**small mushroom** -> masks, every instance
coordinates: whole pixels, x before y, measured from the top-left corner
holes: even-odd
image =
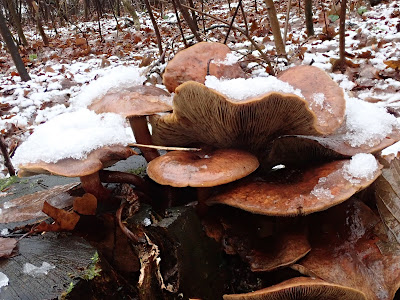
[[[186,152],[187,151],[172,151],[150,162],[147,168],[148,176],[159,184],[177,187],[211,187],[228,183],[244,177],[256,170],[259,165],[257,158],[253,155],[245,151],[233,149],[220,149],[212,151]]]
[[[273,286],[249,293],[225,295],[223,297],[224,300],[273,300],[308,299],[312,300],[316,299],[333,300],[341,299],[346,300],[360,300],[367,299],[364,294],[356,289],[326,282],[320,279],[307,277],[296,277]]]
[[[94,150],[88,154],[86,159],[78,160],[80,159],[67,158],[51,163],[40,161],[32,163],[27,163],[19,165],[19,169],[18,176],[21,177],[31,176],[37,174],[50,174],[68,177],[80,177],[82,186],[85,191],[94,195],[100,201],[108,198],[111,192],[101,184],[99,176],[99,171],[106,167],[110,166],[119,160],[123,160],[135,154],[136,154],[130,147],[118,145],[112,146],[105,146],[98,149]]]
[[[273,216],[287,216],[306,215],[318,211],[325,210],[350,198],[353,194],[370,185],[381,173],[382,166],[376,162],[376,160],[372,155],[368,158],[375,166],[365,174],[352,174],[348,172],[352,162],[351,160],[341,160],[330,162],[317,166],[313,166],[300,170],[283,169],[272,173],[269,177],[261,178],[257,177],[247,178],[236,184],[234,186],[228,185],[218,194],[206,200],[206,204],[224,204],[239,208],[257,214],[261,214]]]
[[[244,77],[245,74],[238,63],[235,63],[231,65],[218,64],[218,61],[223,61],[230,52],[230,49],[224,44],[213,42],[201,42],[177,53],[173,59],[167,64],[163,77],[163,82],[164,84],[170,92],[174,92],[179,85],[187,81],[196,81],[204,84],[206,75],[212,75],[217,77],[232,78]]]
[[[149,131],[146,116],[172,110],[172,107],[162,100],[170,97],[169,93],[159,88],[152,86],[135,86],[119,91],[112,91],[100,98],[93,101],[88,107],[91,110],[99,114],[102,113],[109,112],[118,114],[128,119],[137,143],[151,145],[152,141]],[[157,150],[148,148],[139,147],[147,161],[150,161],[159,155]]]
[[[156,182],[163,185],[167,185],[175,187],[198,187],[198,200],[199,204],[198,208],[200,214],[205,211],[204,201],[208,196],[208,192],[205,188],[225,184],[242,178],[248,175],[257,169],[259,165],[257,158],[253,155],[245,151],[233,149],[218,149],[213,151],[186,152],[184,151],[172,151],[151,161],[147,167],[148,176]]]

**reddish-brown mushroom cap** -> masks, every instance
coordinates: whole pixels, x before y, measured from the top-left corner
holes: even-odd
[[[239,64],[228,65],[218,64],[217,61],[223,61],[228,53],[230,53],[230,49],[224,44],[213,42],[201,42],[177,53],[173,59],[168,63],[163,76],[163,82],[164,84],[170,92],[174,92],[179,85],[187,81],[196,81],[204,84],[206,75],[212,75],[217,77],[232,78],[244,77],[245,75]],[[207,69],[209,69],[209,74],[207,74]]]
[[[104,96],[94,101],[88,108],[98,113],[102,113],[109,112],[119,114],[128,119],[137,143],[144,144],[153,144],[149,131],[146,116],[172,110],[172,107],[168,104],[164,102],[162,98],[170,97],[169,93],[161,89],[154,86],[135,86],[119,91],[111,91]],[[159,155],[158,150],[141,147],[139,147],[147,161],[150,161]]]
[[[53,163],[48,163],[41,161],[33,163],[27,163],[19,166],[18,177],[24,177],[31,176],[37,174],[50,174],[68,177],[77,177],[86,176],[94,173],[117,162],[117,161],[126,159],[131,156],[137,154],[130,147],[119,145],[112,146],[105,146],[97,149],[90,152],[85,159],[79,160],[80,159],[66,158]]]
[[[225,192],[216,195],[206,200],[206,204],[224,204],[239,208],[253,213],[274,216],[287,216],[304,215],[323,210],[338,204],[348,199],[355,193],[371,184],[381,173],[382,166],[378,164],[371,177],[353,180],[348,177],[346,169],[351,160],[339,160],[295,172],[284,170],[274,172],[273,177],[264,179],[258,178],[245,180],[232,186],[228,185]],[[279,174],[279,172],[290,172],[286,174]],[[276,180],[280,177],[280,181]]]
[[[199,83],[191,81],[183,84],[177,88],[173,105],[174,109],[172,113],[159,118],[151,118],[153,129],[153,140],[155,144],[173,146],[187,146],[197,142],[220,148],[241,148],[257,154],[265,152],[267,145],[274,139],[282,135],[287,134],[322,135],[315,127],[316,116],[308,108],[305,100],[293,94],[286,94],[273,92],[241,102],[232,101],[222,94]]]
[[[118,114],[124,117],[138,116],[142,116],[171,111],[172,107],[162,100],[162,98],[169,98],[170,94],[163,90],[154,86],[135,86],[133,87],[117,91],[114,90],[99,98],[94,100],[88,107],[91,110],[99,114],[109,112]]]
[[[220,185],[237,180],[246,176],[256,170],[259,165],[257,158],[253,155],[245,151],[233,149],[219,149],[212,151],[189,152],[179,151],[172,151],[151,161],[148,165],[147,170],[149,177],[158,183],[164,185],[168,185],[176,187],[184,187],[188,186],[195,187],[210,187]]]
[[[283,300],[308,299],[313,300],[317,299],[332,300],[361,300],[366,299],[365,295],[361,292],[355,289],[335,284],[332,284],[319,279],[307,277],[296,277],[273,286],[253,292],[241,294],[224,295],[222,299],[227,300]]]
[[[129,147],[120,145],[114,145],[112,146],[105,146],[98,149],[94,150],[87,155],[87,158],[82,160],[70,158],[66,158],[53,163],[48,163],[41,161],[34,163],[28,163],[19,166],[18,176],[21,177],[31,176],[37,174],[50,174],[68,177],[80,177],[82,186],[87,193],[91,193],[98,199],[104,200],[109,197],[110,192],[108,189],[104,188],[100,181],[99,175],[99,171],[104,168],[112,165],[118,161],[125,159],[137,153]]]
[[[307,102],[309,107],[317,116],[317,120],[316,125],[317,129],[325,134],[330,134],[336,131],[340,126],[344,120],[346,103],[345,101],[343,89],[339,87],[337,83],[333,81],[327,73],[320,69],[313,66],[304,65],[291,68],[279,75],[277,78],[288,83],[295,88],[300,89],[302,94]]]

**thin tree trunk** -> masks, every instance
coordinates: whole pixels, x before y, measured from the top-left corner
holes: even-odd
[[[287,10],[285,23],[283,39],[283,44],[286,45],[287,34],[289,21],[291,5],[291,0],[287,0]]]
[[[269,18],[273,35],[277,54],[280,55],[286,55],[285,46],[284,46],[282,38],[278,18],[277,20],[276,10],[274,5],[273,0],[264,0],[264,1],[266,5]]]
[[[184,6],[180,1],[182,0],[174,0],[177,6],[181,12],[183,17],[187,23],[194,36],[198,42],[201,42],[202,40],[197,30],[197,25],[195,24],[195,20],[192,19],[185,4]],[[193,11],[194,8],[189,6]]]
[[[174,0],[170,1],[172,2],[175,13],[176,16],[179,29],[182,36],[183,42],[185,46],[186,49],[188,46],[184,33],[182,27],[181,22],[179,17],[177,8],[176,3]]]
[[[23,81],[27,81],[32,80],[27,72],[27,71],[19,53],[18,50],[17,46],[15,44],[12,36],[11,33],[7,27],[6,24],[2,11],[0,11],[0,31],[2,36],[11,55],[15,65],[21,78]]]
[[[307,36],[309,37],[314,35],[313,21],[312,4],[312,0],[305,0],[305,16],[307,32]]]
[[[339,40],[339,51],[340,57],[339,59],[340,61],[339,65],[342,72],[346,71],[345,70],[345,26],[346,12],[347,0],[342,0],[341,5],[340,15]]]
[[[33,16],[36,21],[36,24],[40,35],[41,35],[44,45],[47,46],[49,45],[49,42],[47,37],[45,33],[40,19],[39,8],[37,3],[33,0],[26,0],[27,4],[31,7],[31,9]]]
[[[129,0],[122,0],[122,3],[124,7],[129,13],[133,20],[135,29],[138,31],[140,30],[140,21],[138,16],[134,8],[131,4]]]
[[[16,10],[13,0],[7,0],[7,4],[12,18],[14,23],[15,28],[16,27],[18,35],[23,45],[26,47],[28,46],[28,43],[26,38],[23,32],[21,23]]]
[[[147,9],[152,23],[154,28],[155,33],[157,40],[159,50],[160,60],[161,58],[161,63],[164,63],[163,52],[161,36],[159,31],[157,23],[152,12],[151,6],[150,5],[149,0],[144,0],[146,6],[146,10]]]

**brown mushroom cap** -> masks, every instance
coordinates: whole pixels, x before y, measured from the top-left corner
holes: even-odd
[[[142,116],[154,114],[162,112],[171,111],[172,107],[166,103],[160,100],[163,97],[170,97],[169,93],[161,89],[154,86],[137,86],[117,91],[113,90],[102,97],[95,100],[88,106],[89,109],[99,114],[109,112],[118,114],[124,117],[135,116]]]
[[[130,147],[119,145],[112,146],[105,146],[98,149],[94,150],[88,154],[86,159],[78,160],[80,159],[66,158],[53,163],[48,163],[40,161],[35,163],[27,163],[19,166],[18,177],[25,177],[40,174],[51,174],[69,177],[83,177],[94,173],[117,162],[117,161],[126,159],[136,153]]]
[[[190,152],[178,151],[172,151],[151,161],[147,167],[147,172],[150,178],[162,185],[168,185],[176,187],[184,187],[188,186],[195,187],[210,187],[223,184],[237,180],[246,176],[256,170],[259,165],[257,158],[253,155],[244,151],[232,149],[220,149],[213,151]]]
[[[201,42],[177,53],[173,59],[168,63],[163,76],[163,82],[164,84],[170,92],[174,92],[179,85],[187,81],[196,81],[204,84],[207,73],[208,63],[209,65],[209,74],[217,77],[232,78],[244,77],[245,75],[239,64],[227,65],[216,64],[217,61],[223,61],[228,53],[230,53],[230,49],[224,44],[213,42]]]
[[[343,89],[339,87],[337,83],[333,81],[327,73],[320,69],[313,66],[304,65],[291,68],[279,75],[277,78],[288,83],[295,88],[300,89],[303,96],[308,103],[309,107],[317,116],[316,128],[325,134],[330,134],[336,131],[340,126],[344,120],[346,103],[344,96]]]
[[[269,142],[281,135],[290,134],[318,135],[323,134],[315,128],[315,114],[308,109],[306,101],[296,95],[274,92],[242,102],[235,102],[228,99],[222,94],[199,83],[191,81],[183,84],[177,88],[173,105],[174,109],[172,114],[151,119],[153,130],[153,142],[160,145],[177,146],[186,146],[196,143],[208,144],[218,148],[239,148],[248,150],[254,153],[264,152]]]
[[[363,292],[369,300],[392,300],[400,286],[400,256],[398,251],[382,251],[381,245],[387,237],[377,235],[382,224],[380,219],[366,204],[356,199],[352,199],[342,204],[315,216],[311,225],[310,240],[312,249],[308,255],[297,263],[293,268],[304,274],[311,274],[329,282],[357,289]]]
[[[242,294],[223,295],[223,300],[265,300],[269,299],[273,300],[308,299],[313,300],[317,299],[332,300],[359,300],[366,299],[365,295],[361,292],[355,289],[335,284],[332,284],[319,279],[306,277],[296,277],[288,280],[276,285],[253,292]]]
[[[229,185],[225,188],[225,191],[214,196],[206,200],[206,204],[210,205],[215,204],[224,204],[239,208],[253,213],[274,216],[287,216],[304,215],[323,210],[338,204],[348,199],[355,193],[371,184],[381,173],[382,166],[378,164],[378,168],[373,174],[372,178],[359,178],[359,180],[349,180],[346,174],[346,167],[350,160],[340,160],[323,164],[319,166],[293,172],[293,170],[288,171],[284,169],[273,173],[270,178],[259,178],[245,179],[241,182],[237,183],[233,186]],[[279,174],[279,172],[287,173],[289,174]]]

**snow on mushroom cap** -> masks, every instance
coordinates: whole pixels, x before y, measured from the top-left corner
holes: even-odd
[[[34,133],[17,149],[13,158],[13,162],[16,166],[27,163],[31,163],[39,161],[50,162],[55,162],[64,158],[71,158],[80,159],[85,158],[89,152],[102,146],[118,144],[126,145],[134,140],[126,128],[125,119],[119,115],[108,113],[98,115],[95,113],[86,109],[82,109],[77,111],[60,115],[37,127]]]
[[[250,98],[259,96],[265,94],[269,92],[280,92],[294,94],[300,97],[304,98],[299,89],[295,89],[289,84],[280,80],[275,77],[271,76],[265,77],[258,77],[246,79],[242,78],[228,79],[219,79],[214,76],[207,76],[205,83],[206,86],[215,90],[234,100],[238,101],[242,101]]]
[[[372,103],[367,102],[354,98],[346,97],[346,132],[343,139],[353,147],[360,146],[364,144],[367,144],[372,147],[379,143],[388,135],[392,132],[394,128],[399,127],[398,123],[395,117],[387,112],[385,108],[380,107]]]
[[[78,107],[87,107],[95,99],[105,95],[110,89],[116,89],[124,87],[140,85],[146,80],[146,77],[142,75],[139,68],[132,66],[118,66],[120,67],[113,68],[105,72],[103,76],[93,81],[88,85],[82,88],[81,92],[75,97],[70,99],[71,105]]]
[[[352,183],[358,183],[362,179],[368,179],[368,180],[372,179],[379,167],[377,162],[375,158],[372,154],[360,153],[353,156],[350,161],[344,168],[344,177]]]

